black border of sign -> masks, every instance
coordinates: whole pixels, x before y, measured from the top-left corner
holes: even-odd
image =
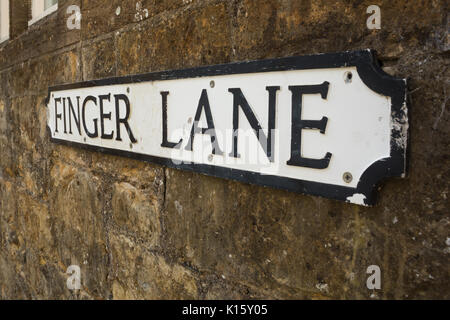
[[[375,205],[377,187],[383,179],[390,177],[404,177],[406,173],[406,151],[408,131],[408,122],[406,102],[406,80],[394,78],[383,71],[377,61],[375,51],[368,49],[364,50],[270,59],[255,61],[249,61],[185,69],[109,78],[55,86],[49,87],[45,103],[47,106],[52,92],[80,88],[161,80],[179,79],[221,75],[293,70],[318,69],[348,67],[354,66],[363,82],[373,91],[385,96],[391,97],[391,126],[390,157],[376,161],[364,172],[355,188],[295,179],[209,165],[205,164],[187,163],[175,164],[171,159],[84,144],[53,138],[48,127],[51,141],[57,143],[141,160],[162,165],[169,167],[191,171],[222,178],[233,179],[241,182],[273,187],[313,195],[346,201],[355,194],[361,194],[365,196],[364,205]]]

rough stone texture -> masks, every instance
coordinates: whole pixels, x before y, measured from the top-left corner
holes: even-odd
[[[28,24],[29,6],[28,1],[10,1],[10,14],[15,17],[10,24],[10,38],[12,39],[16,37],[22,33],[26,31]]]
[[[216,0],[124,1],[81,0],[60,2],[58,11],[33,25],[0,47],[0,298],[119,299],[123,298],[214,299],[220,298],[353,299],[450,299],[449,144],[449,29],[448,4],[444,1],[378,1],[382,11],[382,30],[368,30],[366,9],[374,1],[288,0]],[[384,183],[377,206],[367,208],[329,200],[178,171],[147,163],[53,144],[49,142],[44,103],[48,86],[98,78],[245,60],[361,49],[376,48],[386,73],[408,78],[410,121],[409,175],[406,179],[390,180]],[[81,266],[83,289],[73,292],[66,288],[66,268],[73,263]],[[382,289],[373,291],[366,288],[366,267],[379,264],[382,274]],[[68,30],[66,9],[69,4],[80,4],[82,16],[81,30]]]

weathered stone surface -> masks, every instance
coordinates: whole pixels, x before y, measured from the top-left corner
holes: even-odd
[[[67,28],[67,21],[70,16],[66,12],[68,5],[80,5],[80,0],[60,0],[58,6],[58,11],[51,14],[43,19],[38,21],[30,26],[13,41],[9,42],[6,46],[0,48],[0,68],[4,68],[12,65],[18,62],[24,62],[29,59],[38,57],[55,51],[73,44],[80,40],[81,35],[80,30]],[[11,20],[13,24],[14,19]]]
[[[22,97],[26,95],[42,95],[46,96],[48,91],[48,84],[52,81],[53,85],[81,81],[81,64],[78,52],[74,50],[69,50],[58,54],[53,54],[45,55],[35,60],[27,61],[14,66],[6,75],[5,89],[10,97]],[[33,105],[33,110],[42,110],[43,104]]]
[[[10,4],[10,11],[11,15],[15,17],[10,24],[10,38],[15,38],[22,33],[27,30],[28,20],[28,12],[29,10],[28,5],[28,1],[11,1]]]
[[[112,282],[112,298],[119,299],[193,299],[197,297],[197,285],[196,280],[190,271],[179,265],[172,265],[167,263],[163,257],[147,250],[144,246],[140,246],[124,235],[119,235],[111,234],[111,244],[112,266],[111,274]]]
[[[128,31],[118,33],[116,42],[118,47],[118,71],[119,75],[197,66],[202,65],[223,63],[229,61],[232,49],[229,27],[231,21],[227,13],[226,3],[213,3],[178,11],[170,15],[159,15],[134,26]]]
[[[60,1],[58,11],[21,32],[0,48],[0,298],[129,299],[223,299],[255,298],[318,299],[450,299],[449,170],[449,69],[448,6],[445,1],[381,1],[381,30],[368,30],[366,9],[372,1],[217,0],[161,1],[151,0],[133,1]],[[49,141],[44,101],[49,86],[107,77],[253,59],[361,49],[377,49],[384,71],[396,76],[408,78],[410,121],[409,172],[406,179],[388,180],[382,187],[377,206],[365,208],[325,199],[239,183],[171,169],[135,160],[54,144]],[[82,289],[74,293],[66,288],[66,270],[71,263],[81,267]],[[369,290],[366,286],[368,265],[379,265],[382,273],[382,290]],[[81,30],[67,28],[67,5],[80,5],[82,17]]]
[[[99,40],[94,42],[89,45],[83,46],[82,53],[83,77],[85,78],[82,80],[88,80],[97,79],[114,76],[116,71],[115,51],[110,49],[114,47],[114,39],[111,37]]]
[[[160,14],[164,14],[169,13],[174,10],[198,1],[196,0],[183,0],[185,1],[171,0],[162,1],[156,0],[112,0],[107,2],[100,0],[82,0],[83,13],[82,28],[83,39],[87,39],[107,33],[129,24],[137,23]]]
[[[8,131],[7,108],[7,100],[0,100],[0,150],[2,150],[2,154],[0,157],[0,168],[4,170],[11,167],[11,153],[6,150],[10,150],[10,143],[8,139]]]
[[[161,230],[158,212],[159,211],[157,199],[147,192],[138,189],[126,182],[121,183],[116,183],[113,188],[113,194],[111,206],[113,213],[113,220],[116,226],[126,233],[130,233],[136,236],[137,238],[146,243],[152,248],[158,247]]]
[[[107,297],[109,291],[106,285],[108,271],[106,267],[109,260],[107,248],[108,242],[106,235],[106,223],[102,203],[104,196],[100,184],[100,179],[84,171],[80,171],[75,167],[57,161],[50,170],[51,182],[50,207],[53,214],[51,232],[54,239],[53,244],[57,261],[66,268],[70,265],[80,265],[84,276],[83,284],[94,297]]]

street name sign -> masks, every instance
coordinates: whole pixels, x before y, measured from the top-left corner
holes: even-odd
[[[387,177],[404,177],[406,169],[406,154],[408,131],[408,120],[406,102],[406,80],[396,79],[382,71],[372,50],[314,55],[235,63],[111,78],[50,87],[47,99],[47,123],[51,141],[132,158],[209,175],[340,200],[362,205],[373,205],[380,182]]]

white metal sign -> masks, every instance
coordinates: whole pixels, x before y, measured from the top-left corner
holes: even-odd
[[[48,125],[52,141],[140,159],[168,166],[241,181],[275,187],[367,205],[374,204],[375,188],[383,178],[404,175],[408,125],[405,101],[405,81],[392,78],[378,67],[371,51],[363,51],[255,61],[98,80],[51,87],[47,101]]]

